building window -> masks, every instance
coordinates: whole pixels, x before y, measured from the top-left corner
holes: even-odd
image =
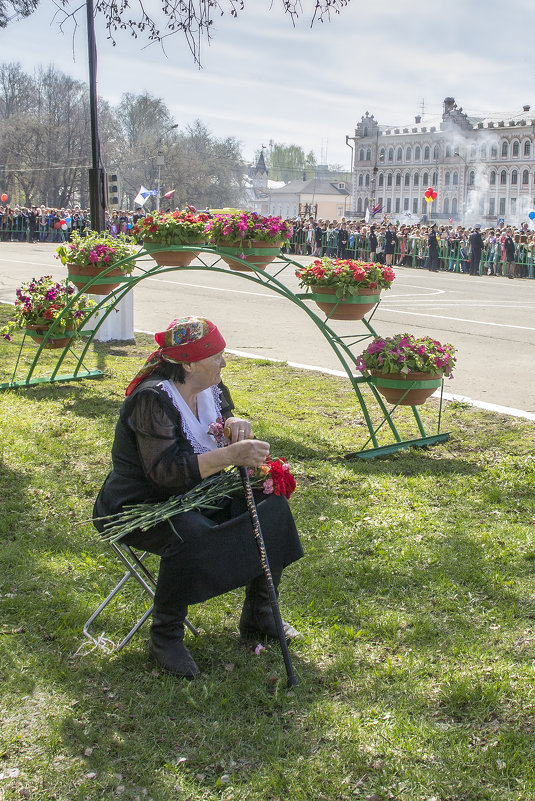
[[[403,207],[404,211],[408,211],[409,209],[409,198],[407,197],[405,197],[403,203]]]
[[[391,211],[391,198],[387,198],[387,204],[386,209],[387,213],[390,213]]]
[[[396,213],[400,211],[400,198],[398,197],[396,198],[395,199],[395,211]]]
[[[359,161],[364,161],[364,149],[361,148],[359,151]]]
[[[366,174],[365,179],[365,186],[368,187],[369,187],[370,183],[370,178],[369,174]]]
[[[357,212],[363,213],[362,212],[362,198],[359,197],[357,203]]]
[[[371,150],[369,147],[366,151],[366,160],[369,161],[371,160]]]
[[[525,186],[529,184],[529,172],[526,168],[522,173],[522,185]]]
[[[444,180],[445,186],[449,186],[451,177],[450,173],[449,171],[445,173],[445,178]]]
[[[388,174],[387,179],[387,187],[392,187],[392,174]]]
[[[505,215],[505,212],[506,198],[500,198],[499,201],[499,215],[501,216]]]
[[[445,198],[443,204],[443,212],[445,213],[449,213],[449,199],[447,198]]]
[[[491,158],[497,158],[498,154],[498,147],[496,143],[493,143],[491,147]]]
[[[475,173],[474,171],[470,171],[469,175],[468,184],[470,186],[474,186],[475,182]]]
[[[470,158],[475,161],[477,152],[476,149],[476,145],[472,143],[470,153]]]
[[[413,202],[412,209],[413,213],[416,214],[418,213],[418,198],[413,198]]]
[[[526,140],[524,143],[524,155],[526,156],[530,156],[531,152],[531,144],[529,140]]]
[[[480,149],[480,157],[482,160],[487,158],[487,149],[486,145],[483,144]]]
[[[379,187],[383,187],[384,183],[384,175],[381,173],[379,176],[378,181],[378,185]]]
[[[388,153],[388,160],[389,162],[393,162],[394,156],[394,152],[393,148],[389,148]]]
[[[484,197],[480,197],[479,200],[479,214],[482,216],[484,213]]]
[[[409,187],[410,185],[410,173],[407,172],[404,177],[404,185],[405,187]]]
[[[495,186],[496,182],[496,173],[495,171],[491,171],[490,176],[490,184],[491,186]]]
[[[361,188],[363,187],[363,175],[361,174],[359,174],[358,181],[358,187]]]
[[[435,187],[438,182],[438,173],[435,171],[432,176],[432,183]]]
[[[452,215],[455,215],[457,212],[458,203],[457,198],[453,198],[452,201],[451,211]]]
[[[413,179],[413,184],[416,188],[419,184],[419,174],[417,173],[415,173]]]
[[[520,148],[519,142],[515,140],[512,145],[512,156],[514,157],[518,157]]]
[[[448,144],[445,149],[445,157],[448,158],[452,156],[452,153],[451,146]]]
[[[439,157],[439,148],[438,144],[436,144],[433,149],[433,159],[437,160]]]
[[[406,160],[407,162],[411,162],[412,158],[412,148],[409,146],[406,151]]]
[[[395,183],[396,187],[400,187],[401,185],[401,174],[399,173],[397,173]]]
[[[490,198],[489,201],[489,215],[494,217],[495,213],[495,198]]]
[[[430,150],[429,146],[425,146],[424,151],[424,161],[429,161],[430,157]]]
[[[415,149],[415,161],[420,161],[421,159],[421,150],[420,146],[416,146]]]
[[[400,147],[398,147],[397,152],[397,156],[396,154],[397,161],[401,162],[402,160],[402,148]]]
[[[513,170],[511,174],[511,184],[513,185],[517,185],[518,183],[518,174],[517,170]]]
[[[459,181],[458,171],[457,173],[456,170],[453,174],[452,183],[455,186],[457,186]]]
[[[383,148],[381,148],[379,155],[379,160],[380,162],[384,162],[385,160],[385,149]]]
[[[506,185],[507,181],[507,175],[505,170],[502,170],[500,174],[500,184],[502,185]]]
[[[422,180],[422,185],[424,186],[428,184],[429,182],[429,176],[427,172],[424,172]]]
[[[510,206],[511,214],[515,215],[516,213],[517,203],[517,199],[513,197],[513,198],[510,199]]]
[[[503,143],[502,141],[501,154],[502,158],[507,158],[508,156],[508,144],[505,140]]]

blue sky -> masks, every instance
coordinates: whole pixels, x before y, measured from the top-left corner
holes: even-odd
[[[295,28],[280,9],[280,1],[246,0],[246,10],[235,19],[228,15],[216,19],[211,45],[203,44],[202,69],[198,70],[180,33],[166,40],[165,54],[157,43],[148,47],[122,33],[113,48],[101,26],[98,30],[98,94],[115,104],[124,92],[144,92],[163,98],[180,127],[200,118],[217,137],[235,136],[241,142],[245,158],[252,158],[256,149],[272,140],[314,150],[318,160],[350,167],[350,151],[344,141],[366,109],[382,123],[399,126],[410,123],[417,113],[440,114],[444,97],[452,95],[468,114],[503,112],[505,116],[519,113],[524,104],[530,104],[535,118],[533,35],[533,0],[511,0],[507,4],[493,0],[450,0],[446,3],[435,0],[378,0],[372,4],[354,0],[329,22],[310,27],[311,0],[302,0],[303,16]],[[53,20],[54,4],[49,0],[41,0],[41,7],[31,18],[14,23],[0,34],[3,62],[19,62],[26,71],[51,64],[79,79],[87,80],[85,17],[82,13],[74,40],[69,26],[63,36]]]

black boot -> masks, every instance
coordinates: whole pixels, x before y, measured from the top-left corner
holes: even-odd
[[[154,613],[150,631],[149,654],[163,670],[174,675],[191,679],[199,675],[199,669],[191,655],[183,643],[184,631],[184,620],[188,611],[186,606],[183,614],[178,617],[174,614]]]
[[[178,676],[192,679],[200,673],[199,669],[183,642],[184,636],[184,622],[187,615],[188,607],[177,597],[176,570],[173,555],[161,557],[160,566],[154,600],[154,606],[150,633],[149,654],[163,670]]]
[[[263,575],[254,579],[246,585],[246,595],[239,623],[240,636],[245,639],[267,638],[278,639],[278,634],[274,616],[271,606],[267,584]],[[301,634],[287,622],[282,621],[284,634],[287,640],[299,638]],[[282,571],[277,574],[272,572],[273,579],[277,596],[278,596],[277,588],[279,583]]]

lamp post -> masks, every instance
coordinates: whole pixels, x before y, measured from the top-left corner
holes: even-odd
[[[464,227],[465,221],[467,206],[467,170],[468,164],[466,160],[460,153],[458,147],[454,152],[454,156],[458,157],[464,162],[463,179],[462,206],[462,224]]]
[[[162,147],[162,140],[164,135],[172,130],[177,128],[179,124],[174,124],[166,129],[160,136],[158,140],[158,148],[157,161],[158,173],[157,184],[156,207],[156,211],[160,211],[161,178],[161,167],[165,165],[165,163],[161,147]]]
[[[96,231],[101,232],[105,226],[104,175],[100,158],[100,145],[98,129],[97,96],[97,55],[94,18],[93,0],[86,0],[88,48],[89,82],[89,97],[92,165],[89,170],[88,179],[91,227]]]

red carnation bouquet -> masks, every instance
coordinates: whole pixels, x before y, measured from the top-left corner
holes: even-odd
[[[235,467],[209,477],[205,479],[182,496],[173,496],[162,502],[136,504],[127,506],[120,513],[99,519],[105,520],[103,538],[116,543],[128,534],[139,529],[145,531],[171,518],[175,515],[193,510],[216,509],[226,498],[243,492],[243,485],[239,472]],[[266,495],[273,494],[289,498],[297,486],[286,460],[280,457],[272,459],[268,456],[265,463],[259,467],[248,471],[253,488],[260,490]]]
[[[250,470],[249,473],[254,486],[259,484],[262,488],[263,494],[269,494],[282,495],[289,499],[296,487],[295,479],[289,468],[286,460],[280,457],[272,460],[268,455],[265,463],[254,470]]]

